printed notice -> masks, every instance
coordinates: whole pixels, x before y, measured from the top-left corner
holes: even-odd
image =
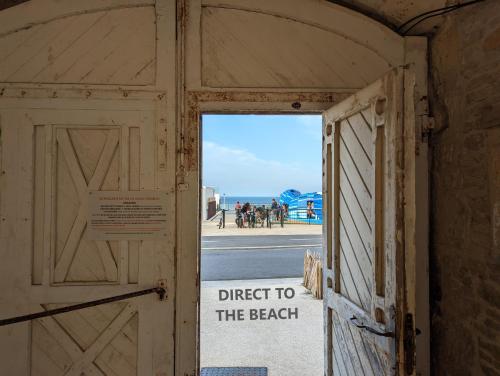
[[[167,225],[167,193],[160,191],[130,191],[126,192],[92,191],[89,192],[87,232],[87,238],[91,240],[150,240],[165,238]]]

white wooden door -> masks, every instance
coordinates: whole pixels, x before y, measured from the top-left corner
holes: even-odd
[[[324,114],[323,168],[324,212],[324,262],[325,368],[325,375],[388,375],[413,373],[415,355],[413,318],[406,306],[407,289],[412,287],[406,285],[405,264],[411,261],[405,251],[404,207],[405,203],[404,186],[405,172],[404,137],[403,127],[415,128],[408,122],[415,118],[404,118],[404,69],[394,69],[376,82],[328,110]]]
[[[111,240],[95,241],[87,237],[87,215],[89,191],[136,191],[166,189],[158,185],[156,145],[156,101],[54,100],[23,102],[24,108],[17,109],[18,101],[3,100],[0,109],[2,137],[1,154],[2,169],[0,210],[2,217],[0,232],[2,265],[0,284],[5,290],[0,301],[1,318],[6,318],[154,287],[163,278],[172,281],[174,267],[170,253],[172,247],[168,241],[144,240]],[[155,294],[0,328],[0,350],[4,360],[1,373],[7,375],[165,375],[173,372],[173,300],[160,301]],[[169,214],[173,218],[173,197],[170,198]],[[172,243],[172,229],[165,229]]]

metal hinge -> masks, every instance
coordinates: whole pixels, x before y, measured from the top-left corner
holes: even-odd
[[[415,331],[413,325],[413,314],[405,314],[404,331],[404,357],[405,369],[406,375],[412,375],[414,371],[416,363],[416,358],[415,335]]]

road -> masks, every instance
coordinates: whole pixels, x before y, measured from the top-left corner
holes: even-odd
[[[321,252],[321,235],[268,235],[266,236],[214,236],[202,237],[201,277],[203,281],[226,280],[238,280],[272,278],[303,277],[303,258],[306,250]]]

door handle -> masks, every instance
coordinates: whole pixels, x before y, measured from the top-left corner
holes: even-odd
[[[371,333],[379,336],[386,337],[394,337],[394,333],[392,332],[382,332],[370,327],[365,325],[362,323],[360,323],[357,317],[353,315],[350,319],[351,324],[357,327],[357,328],[366,330]]]

